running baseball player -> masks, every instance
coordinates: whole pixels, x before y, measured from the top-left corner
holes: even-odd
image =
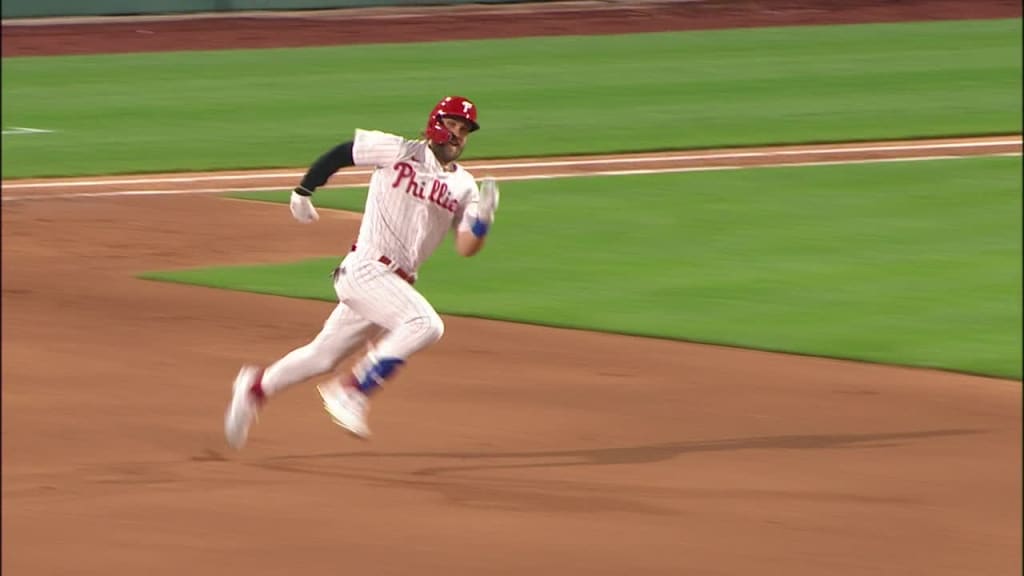
[[[358,348],[365,346],[368,351],[355,365],[351,374],[340,375],[317,387],[326,410],[335,423],[361,439],[370,437],[367,419],[370,397],[406,363],[412,355],[438,341],[444,333],[444,323],[430,303],[414,287],[418,270],[451,230],[455,232],[455,248],[461,256],[471,257],[482,249],[498,208],[499,190],[493,178],[483,179],[479,188],[472,174],[456,162],[465,148],[469,135],[479,129],[476,105],[462,96],[448,96],[432,109],[422,139],[410,140],[390,133],[355,129],[354,138],[331,149],[313,163],[291,195],[289,207],[294,218],[306,224],[319,219],[312,201],[313,193],[341,168],[352,166],[374,166],[361,225],[355,243],[331,275],[339,302],[313,341],[292,351],[265,368],[244,364],[234,381],[232,397],[224,420],[227,443],[237,449],[244,445],[251,425],[267,400],[287,388],[331,371]]]

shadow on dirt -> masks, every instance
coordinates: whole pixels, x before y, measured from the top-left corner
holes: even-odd
[[[247,463],[252,465],[279,470],[301,471],[289,465],[323,463],[336,460],[374,460],[409,459],[466,462],[461,464],[438,464],[417,468],[410,473],[415,476],[434,476],[447,473],[518,468],[543,468],[658,463],[686,454],[708,452],[726,452],[746,450],[821,450],[883,448],[899,446],[916,440],[983,433],[982,429],[940,429],[905,432],[848,434],[790,435],[751,437],[697,441],[685,441],[624,447],[510,452],[486,451],[398,452],[378,452],[368,451],[286,455],[273,457]],[[303,466],[302,470],[312,474],[331,474],[327,469],[319,470]]]

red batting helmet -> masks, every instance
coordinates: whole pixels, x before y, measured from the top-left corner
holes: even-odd
[[[441,144],[449,142],[452,136],[451,132],[445,127],[442,119],[446,117],[460,118],[469,122],[471,132],[480,129],[477,120],[477,110],[475,104],[462,96],[447,96],[438,103],[432,111],[428,120],[426,131],[427,138],[434,143]]]

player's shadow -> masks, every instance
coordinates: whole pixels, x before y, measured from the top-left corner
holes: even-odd
[[[837,434],[817,434],[762,436],[709,440],[683,441],[622,447],[510,452],[484,451],[382,452],[369,451],[326,453],[269,457],[253,463],[258,466],[280,470],[332,475],[329,470],[308,468],[297,465],[336,460],[364,459],[384,461],[396,459],[438,460],[452,462],[415,469],[412,474],[418,476],[433,476],[449,473],[488,470],[658,463],[683,455],[707,452],[728,452],[748,450],[826,450],[884,448],[904,445],[910,442],[933,438],[984,433],[984,429],[938,429],[922,431]]]

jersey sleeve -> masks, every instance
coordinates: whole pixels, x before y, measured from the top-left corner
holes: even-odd
[[[384,132],[356,129],[353,141],[353,148],[352,152],[354,164],[358,166],[382,166],[387,165],[394,161],[400,154],[405,141],[402,137]]]
[[[480,197],[480,190],[474,178],[468,176],[466,185],[469,186],[470,190],[466,197],[465,202],[461,202],[453,220],[453,228],[459,231],[470,230],[474,221],[477,217]]]

